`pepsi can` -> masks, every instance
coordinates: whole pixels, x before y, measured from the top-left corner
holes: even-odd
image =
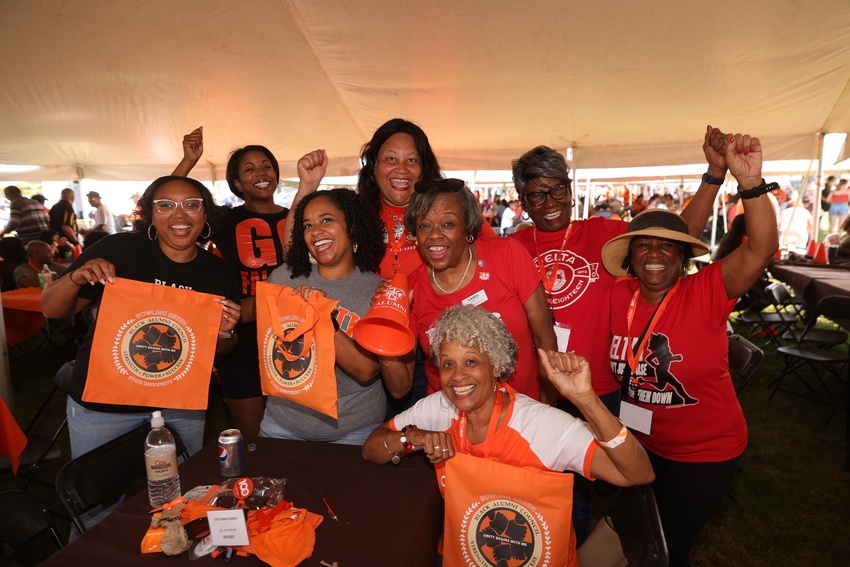
[[[241,475],[244,471],[245,465],[245,456],[244,439],[241,433],[238,429],[228,429],[221,432],[219,439],[218,453],[219,457],[221,475],[227,477],[233,477]]]

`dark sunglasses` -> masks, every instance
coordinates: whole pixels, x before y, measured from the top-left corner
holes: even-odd
[[[465,183],[463,180],[455,178],[449,178],[445,179],[439,178],[435,179],[422,180],[414,184],[414,191],[419,194],[425,194],[433,190],[440,192],[447,192],[452,193],[461,191],[464,187]]]
[[[554,200],[559,201],[563,199],[569,192],[570,188],[570,182],[564,182],[551,186],[545,185],[535,178],[533,181],[537,186],[549,189],[549,191],[537,191],[525,194],[525,199],[530,205],[537,206],[541,206],[545,203],[547,196],[551,196]]]

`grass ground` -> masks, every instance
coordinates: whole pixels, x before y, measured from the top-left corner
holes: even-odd
[[[768,402],[768,384],[781,366],[781,357],[768,347],[765,364],[739,397],[749,424],[750,441],[731,489],[737,503],[729,498],[704,530],[693,552],[693,567],[743,566],[814,565],[821,567],[847,565],[850,554],[850,529],[847,524],[847,505],[850,500],[850,473],[843,470],[847,441],[845,436],[846,412],[843,403],[829,424],[824,425],[830,407],[781,392]],[[53,376],[63,362],[62,354],[51,346],[39,353],[31,353],[37,342],[24,344],[24,354],[14,352],[11,364],[16,413],[19,423],[26,424],[51,388]],[[61,506],[50,483],[70,453],[66,433],[61,440],[63,459],[45,464],[37,475],[49,484],[32,483],[28,489],[42,497],[52,511],[60,512]],[[227,410],[220,396],[212,393],[208,413],[206,439],[210,442],[227,424]],[[51,434],[64,418],[64,395],[56,395],[36,428],[38,432]],[[3,470],[0,474],[0,491],[19,487],[23,479]],[[49,543],[39,542],[25,557],[33,565],[50,551]],[[68,537],[69,522],[57,515],[60,530]],[[602,510],[613,497],[598,497],[596,509]]]

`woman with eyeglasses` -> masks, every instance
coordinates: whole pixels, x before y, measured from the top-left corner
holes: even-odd
[[[433,179],[418,182],[405,214],[405,229],[416,238],[418,249],[425,262],[409,277],[413,300],[410,317],[410,326],[421,347],[427,351],[430,346],[428,331],[440,314],[452,305],[463,304],[477,305],[499,316],[519,345],[517,367],[508,380],[514,389],[535,399],[554,403],[553,387],[538,366],[535,347],[554,351],[557,346],[543,287],[527,252],[514,241],[501,238],[479,238],[483,222],[476,198],[460,179]],[[385,376],[412,375],[413,354],[395,359],[381,359]],[[441,390],[437,369],[431,364],[426,364],[427,390],[429,394]]]
[[[524,208],[534,223],[534,227],[509,235],[529,252],[541,277],[559,341],[560,350],[570,350],[586,357],[590,365],[594,390],[613,414],[618,416],[620,396],[619,387],[610,368],[607,346],[610,342],[609,309],[608,295],[616,279],[603,268],[601,261],[602,245],[613,237],[625,233],[629,223],[597,217],[584,220],[572,220],[573,198],[569,168],[563,155],[547,146],[537,146],[513,162],[513,177],[516,189]],[[712,149],[709,140],[722,135],[719,130],[707,126],[703,147],[708,166],[698,192],[682,215],[687,222],[692,236],[698,237],[705,227],[717,191],[724,181],[727,170],[725,158]],[[574,500],[574,522],[579,545],[590,534],[590,482],[576,477]],[[558,407],[578,417],[580,413],[567,399],[559,398]]]
[[[137,203],[136,232],[116,234],[102,240],[97,246],[87,248],[62,276],[45,289],[42,296],[43,311],[47,317],[60,319],[74,314],[91,305],[99,303],[105,287],[117,277],[155,284],[182,288],[221,296],[222,311],[216,350],[219,355],[233,349],[238,340],[234,332],[240,317],[241,308],[237,276],[226,262],[200,246],[216,229],[221,218],[208,189],[198,181],[183,177],[167,176],[154,180]],[[82,400],[91,355],[104,356],[90,352],[96,325],[92,325],[78,352],[72,373],[61,386],[68,394],[67,413],[73,459],[149,421],[151,412],[159,408],[90,403]],[[191,454],[202,447],[205,418],[205,410],[166,409],[162,411],[167,423],[178,432]]]
[[[242,318],[238,329],[241,339],[232,352],[217,359],[216,363],[224,399],[228,406],[231,424],[248,436],[258,436],[265,407],[265,400],[260,387],[255,306],[256,283],[266,280],[276,268],[284,264],[284,255],[290,239],[291,227],[287,221],[291,210],[276,203],[274,199],[278,187],[280,171],[278,161],[269,149],[261,145],[249,145],[231,152],[226,169],[226,180],[232,193],[245,202],[241,205],[224,210],[224,226],[214,239],[216,249],[238,272],[242,295]],[[327,166],[327,157],[323,149],[305,154],[298,162],[298,173],[302,182],[311,187],[318,186]],[[183,138],[184,158],[174,171],[174,175],[188,175],[203,153],[203,128],[197,128]],[[292,204],[293,210],[304,192],[300,190]]]

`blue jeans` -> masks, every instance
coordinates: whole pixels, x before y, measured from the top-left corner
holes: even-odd
[[[74,459],[150,421],[152,413],[146,412],[125,414],[94,411],[81,406],[69,396],[67,400],[66,407],[71,445],[71,457]],[[202,410],[183,410],[163,409],[162,413],[166,423],[179,434],[190,454],[197,452],[202,446],[206,412]],[[110,514],[123,500],[123,496],[117,503],[107,506],[99,506],[81,515],[80,518],[87,530]],[[79,534],[72,523],[70,539],[75,539]],[[145,447],[139,446],[139,450],[142,454]]]
[[[305,437],[286,428],[277,423],[272,419],[265,415],[260,426],[260,436],[265,437],[304,441],[314,441],[316,440]],[[376,424],[352,431],[337,439],[329,441],[330,443],[362,446],[373,430],[381,424],[376,422]]]

